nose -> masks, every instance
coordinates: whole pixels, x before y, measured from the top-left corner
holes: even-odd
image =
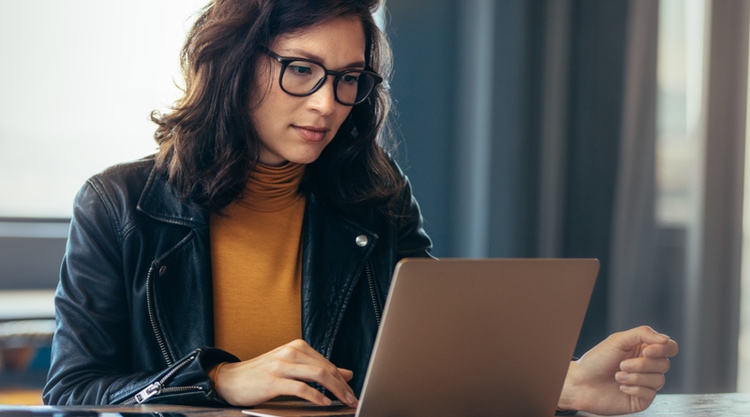
[[[308,103],[310,107],[322,114],[325,115],[332,113],[337,103],[335,99],[334,83],[332,79],[329,78],[333,77],[329,74],[324,84],[324,85],[308,97]]]

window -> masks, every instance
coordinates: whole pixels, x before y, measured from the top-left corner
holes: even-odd
[[[701,204],[705,204],[700,187],[711,187],[710,180],[705,180],[707,159],[706,154],[707,111],[708,91],[703,91],[710,74],[705,74],[709,37],[717,34],[717,28],[708,27],[709,15],[718,3],[704,0],[660,0],[659,116],[658,157],[658,220],[662,226],[670,227],[688,234],[700,233]],[[750,175],[747,132],[744,139],[746,154],[744,161],[744,207],[742,237],[742,277],[737,377],[737,391],[750,392]],[[733,62],[722,61],[722,66],[742,65],[742,54],[735,54]],[[730,115],[727,123],[735,122]],[[725,157],[727,163],[731,163],[730,158]],[[749,116],[741,115],[747,121]],[[712,141],[708,146],[716,146]],[[718,339],[712,343],[722,343]],[[721,138],[713,137],[714,141]]]
[[[5,3],[0,19],[0,54],[3,58],[3,75],[0,79],[0,162],[0,217],[44,217],[61,218],[70,217],[73,197],[87,177],[114,163],[141,157],[154,152],[156,145],[152,138],[155,125],[148,120],[151,110],[167,108],[180,93],[174,83],[179,81],[179,51],[194,14],[205,4],[207,0],[134,0],[126,2],[114,2],[95,0],[32,0]]]
[[[659,52],[658,71],[657,174],[657,223],[663,227],[689,228],[694,221],[693,217],[697,180],[695,169],[701,159],[700,151],[703,141],[701,108],[702,104],[704,9],[703,0],[661,0],[660,6],[659,35]]]

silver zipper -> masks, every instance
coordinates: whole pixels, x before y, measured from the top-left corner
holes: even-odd
[[[154,382],[141,391],[137,393],[134,397],[134,402],[139,404],[143,403],[153,396],[157,395],[161,392],[162,388],[162,384],[159,382]]]
[[[163,387],[160,383],[156,382],[137,394],[134,399],[136,403],[140,404],[146,401],[150,398],[157,395],[162,394],[176,393],[181,392],[201,391],[204,389],[199,386],[191,386],[169,387]],[[151,392],[146,392],[152,387],[154,387]],[[145,393],[144,396],[140,394]]]
[[[137,403],[140,404],[157,395],[167,393],[195,391],[202,391],[203,387],[197,386],[164,387],[164,385],[168,379],[181,369],[197,358],[195,355],[191,355],[182,362],[176,365],[165,375],[159,380],[148,385],[147,387],[135,394],[133,398],[123,403],[125,405]]]
[[[375,286],[369,262],[365,263],[365,271],[367,278],[372,301],[376,320],[378,327],[380,326],[381,318],[381,313],[376,292],[375,290]]]
[[[160,350],[168,366],[172,366],[173,362],[169,354],[168,354],[164,340],[156,319],[155,308],[153,304],[153,288],[155,284],[153,282],[153,272],[158,264],[154,263],[149,270],[146,282],[146,294],[147,310],[150,323]]]
[[[175,373],[195,359],[195,355],[192,355],[181,363],[177,364],[163,377],[160,380],[148,385],[147,387],[135,394],[133,398],[122,403],[127,405],[136,403],[140,404],[159,394],[199,390],[200,392],[203,388],[199,386],[190,386],[166,388],[162,385]],[[168,353],[164,339],[156,318],[155,308],[153,300],[153,272],[159,264],[155,262],[149,270],[146,281],[146,298],[148,317],[158,345],[163,356],[168,366],[173,366],[173,361]]]

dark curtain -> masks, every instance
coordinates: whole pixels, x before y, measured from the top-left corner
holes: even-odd
[[[595,257],[608,266],[623,97],[623,74],[628,2],[624,0],[592,1],[545,1],[507,0],[495,1],[403,0],[388,2],[388,30],[395,52],[395,75],[391,87],[398,106],[397,125],[403,140],[400,158],[412,182],[426,218],[426,226],[435,243],[435,255],[443,257],[535,257],[540,256]],[[602,268],[580,339],[579,354],[607,336],[607,306],[608,268]],[[486,121],[472,119],[477,109],[461,108],[469,103],[481,101],[481,91],[467,92],[462,78],[475,77],[477,57],[467,56],[464,50],[486,43],[489,37],[491,49],[475,52],[491,58],[491,77],[484,89],[492,94]],[[477,212],[466,206],[466,190],[475,187],[475,182],[486,184],[479,199],[487,206]],[[462,172],[477,170],[467,153],[489,159],[489,169],[467,178]],[[472,123],[487,123],[489,138],[465,137]],[[491,34],[480,32],[472,17],[481,16],[491,13]],[[547,45],[552,40],[563,41],[557,59],[550,61]],[[551,96],[560,102],[562,106],[544,107]],[[466,152],[466,147],[486,146],[481,152]],[[543,152],[552,145],[557,151],[551,155]],[[565,89],[563,96],[549,89]],[[477,230],[471,223],[479,222],[483,229]],[[565,25],[553,25],[561,19]]]

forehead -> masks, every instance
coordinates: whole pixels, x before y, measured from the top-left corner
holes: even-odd
[[[275,52],[281,55],[292,55],[321,60],[325,65],[334,67],[338,65],[344,66],[354,63],[362,62],[364,58],[366,41],[362,22],[357,17],[339,17],[329,21],[292,33],[279,35],[274,41],[271,48]]]

